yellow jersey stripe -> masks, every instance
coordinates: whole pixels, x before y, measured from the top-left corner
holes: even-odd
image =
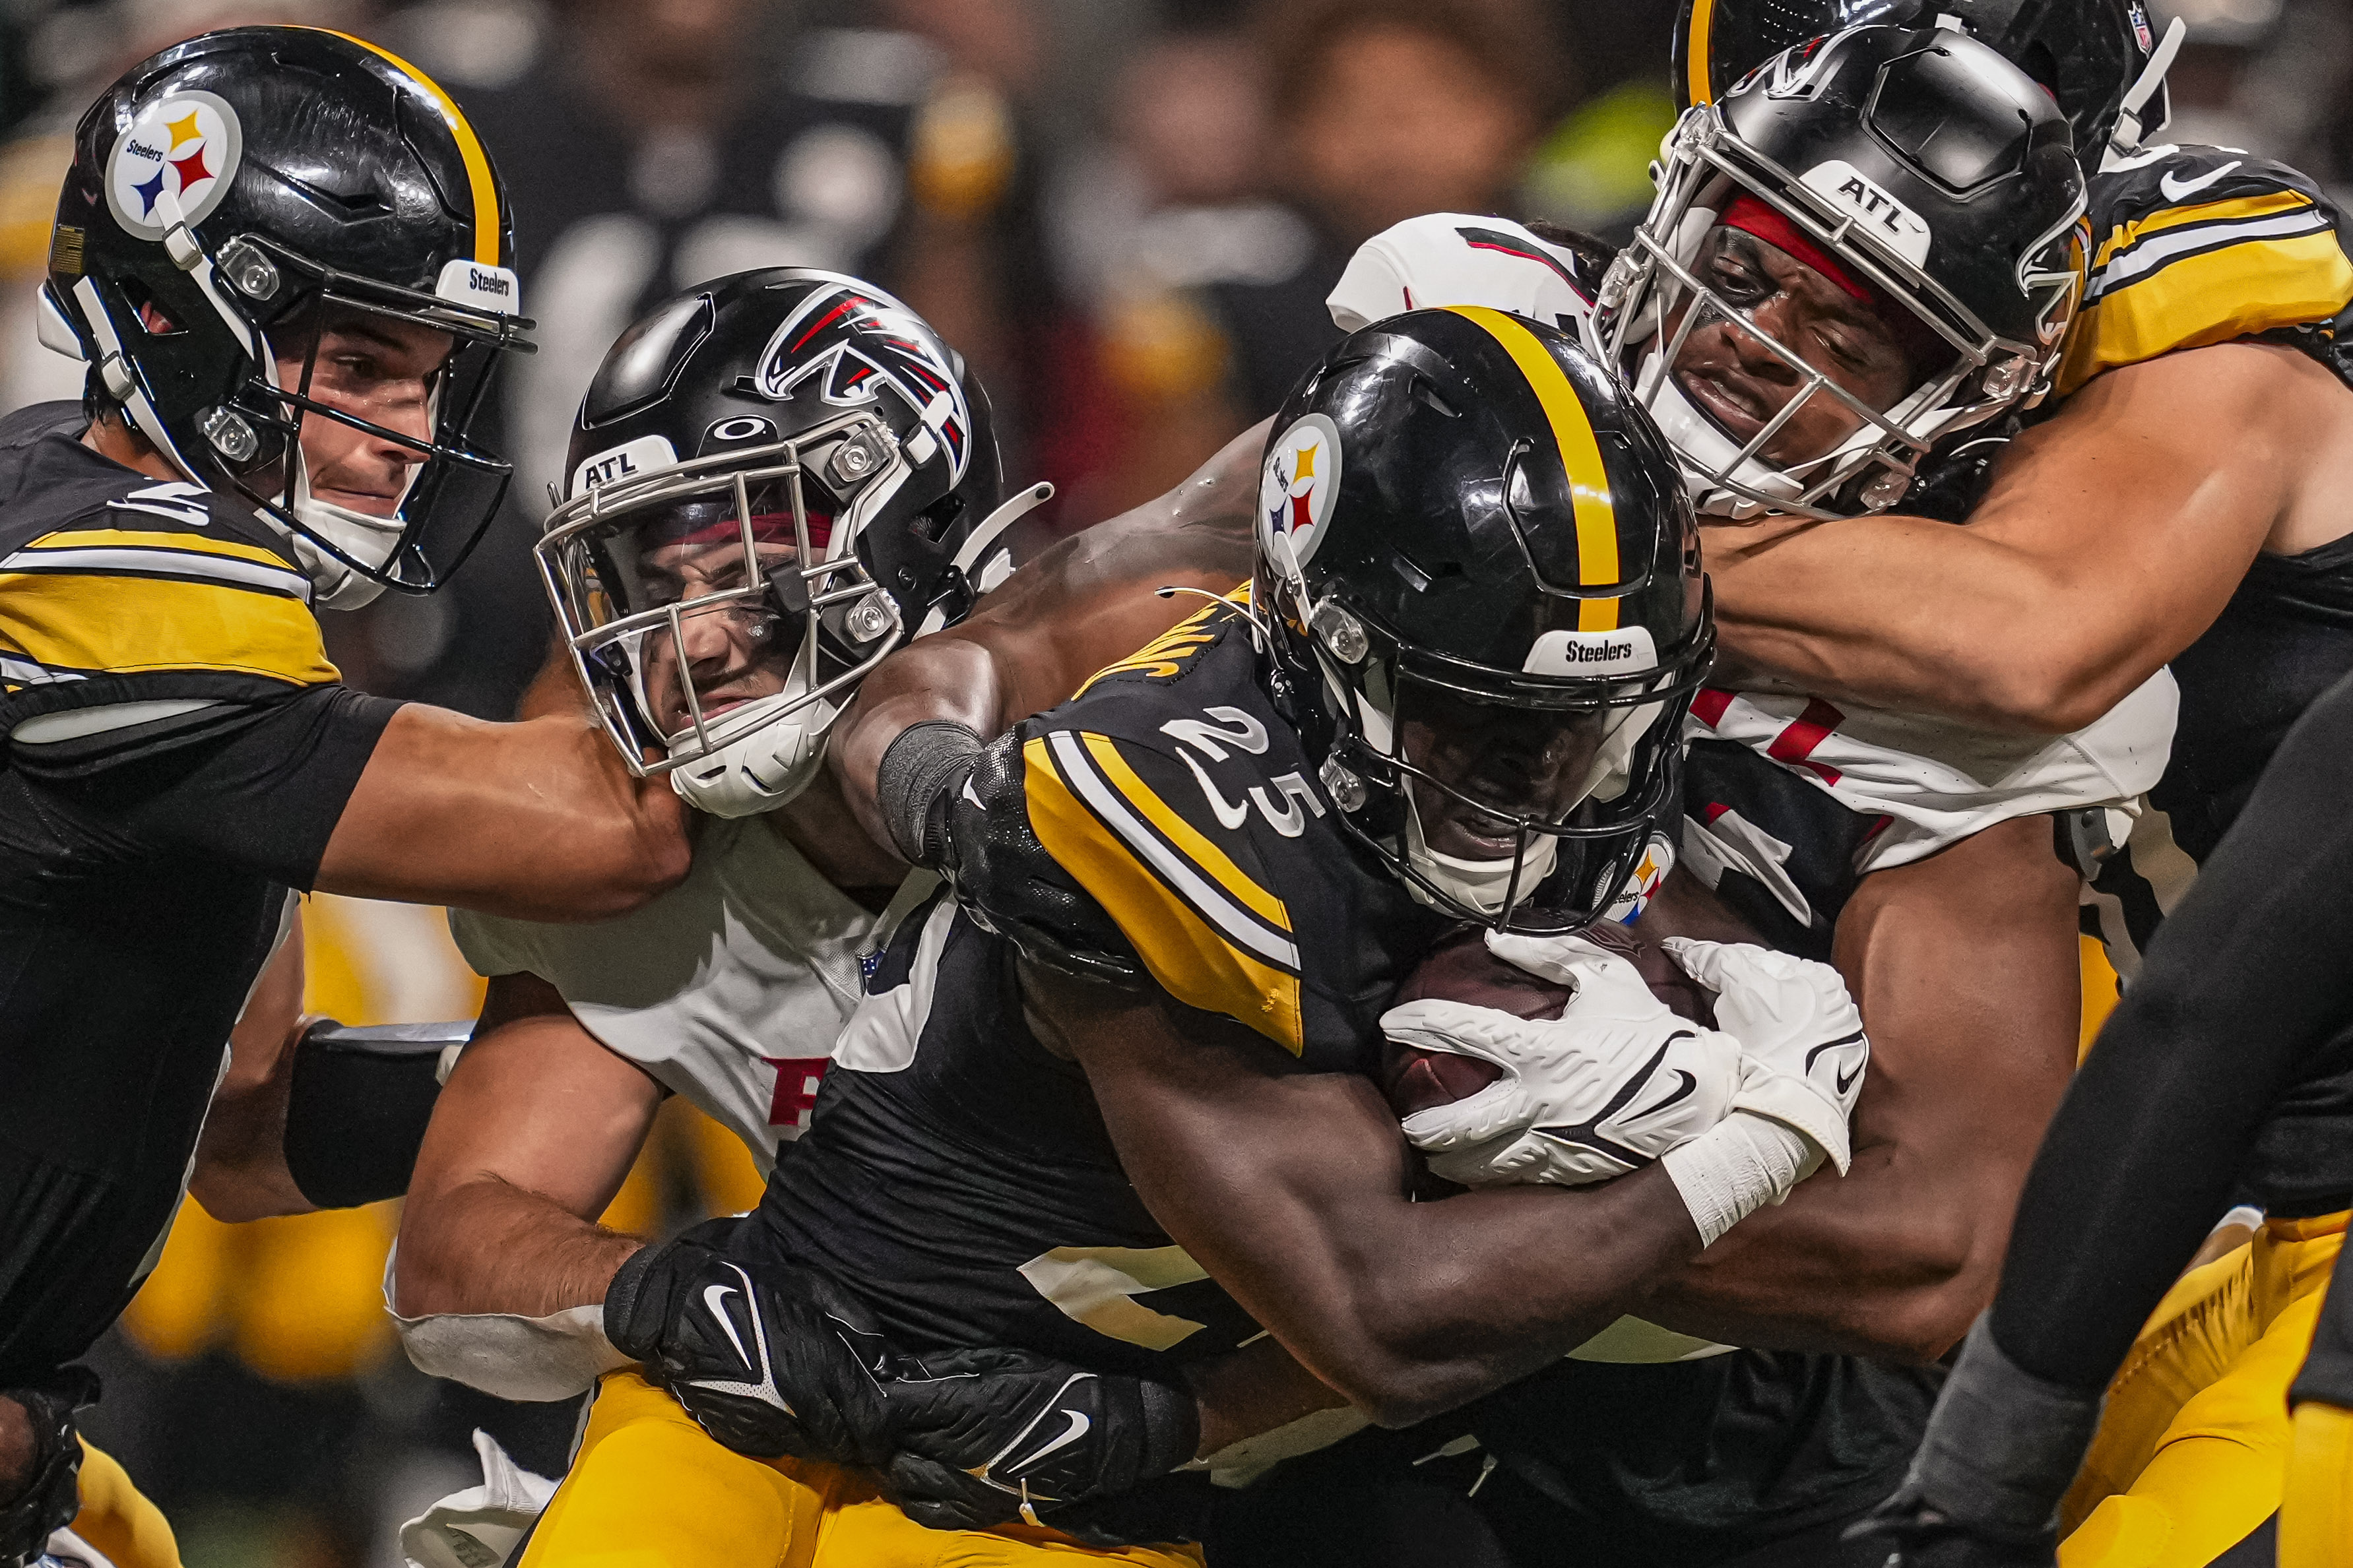
[[[195,670],[248,674],[304,686],[339,681],[341,674],[326,657],[315,616],[296,599],[206,582],[163,578],[0,573],[0,648],[54,668],[126,674]]]
[[[1046,738],[1025,743],[1025,794],[1032,827],[1046,850],[1117,923],[1156,983],[1184,1004],[1235,1018],[1298,1056],[1304,1049],[1299,977],[1240,948],[1139,860],[1074,793],[1056,767]]]
[[[1708,66],[1715,0],[1694,0],[1686,43],[1687,98],[1692,105],[1704,105],[1712,102]]]
[[[466,116],[446,91],[423,71],[383,47],[365,39],[332,29],[322,29],[368,50],[411,77],[435,101],[457,143],[469,176],[473,211],[476,262],[487,266],[500,266],[501,228],[497,184],[487,154]]]
[[[2315,205],[2309,197],[2292,190],[2279,190],[2258,195],[2166,209],[2119,226],[2098,247],[2092,265],[2094,271],[2106,266],[2116,254],[2147,236],[2191,224],[2257,218]]]
[[[1287,934],[1292,929],[1284,904],[1234,864],[1229,856],[1165,803],[1134,771],[1108,737],[1087,732],[1082,737],[1086,749],[1103,775],[1130,805],[1176,848],[1250,910]]]
[[[1489,332],[1512,356],[1543,406],[1569,479],[1577,532],[1580,586],[1612,584],[1621,580],[1614,504],[1607,471],[1591,423],[1566,373],[1524,323],[1506,313],[1483,307],[1451,307]],[[1617,598],[1593,598],[1579,601],[1579,631],[1609,631],[1618,629],[1620,606]]]
[[[194,532],[152,531],[113,529],[59,530],[33,540],[23,550],[128,548],[161,550],[240,560],[292,573],[298,570],[276,552],[261,546]]]
[[[2353,268],[2332,230],[2322,230],[2296,239],[2238,245],[2176,260],[2136,285],[2116,289],[2075,319],[2057,379],[2059,395],[2065,396],[2105,370],[2147,361],[2175,351],[2224,342],[2285,327],[2329,319],[2353,299]]]

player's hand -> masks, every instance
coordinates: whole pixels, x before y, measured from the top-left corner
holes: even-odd
[[[1187,1389],[1143,1378],[1091,1373],[1050,1358],[1014,1350],[983,1349],[903,1360],[886,1391],[892,1430],[899,1447],[886,1471],[893,1499],[911,1518],[937,1529],[983,1529],[1084,1501],[1122,1495],[1191,1459],[1198,1436],[1195,1401]]]
[[[16,1440],[8,1446],[13,1462],[0,1478],[0,1568],[11,1568],[42,1555],[53,1532],[70,1523],[79,1510],[78,1472],[82,1452],[74,1420],[74,1410],[96,1398],[97,1380],[83,1368],[65,1367],[45,1387],[0,1389],[0,1407],[5,1407],[8,1429]]]
[[[1731,1108],[1771,1118],[1800,1133],[1819,1153],[1799,1169],[1801,1180],[1826,1157],[1842,1176],[1852,1164],[1850,1117],[1865,1074],[1871,1050],[1858,1009],[1839,973],[1828,965],[1749,944],[1725,944],[1670,937],[1661,945],[1694,978],[1719,994],[1715,1005],[1717,1022],[1738,1041],[1743,1058],[1740,1088]]]
[[[1387,1037],[1410,1048],[1461,1055],[1492,1063],[1503,1076],[1475,1094],[1408,1116],[1402,1128],[1438,1176],[1470,1187],[1535,1182],[1575,1185],[1611,1179],[1645,1164],[1721,1120],[1741,1083],[1740,1049],[1729,1036],[1684,1020],[1655,998],[1631,963],[1574,938],[1501,938],[1489,942],[1497,955],[1577,990],[1558,1020],[1524,1019],[1498,1010],[1431,998],[1409,1003],[1382,1016]]]
[[[734,1451],[766,1459],[786,1454],[874,1469],[887,1460],[891,1444],[879,1382],[893,1359],[856,1307],[815,1274],[777,1265],[734,1261],[712,1244],[713,1226],[631,1255],[608,1288],[604,1310],[607,1335],[616,1348],[645,1363],[650,1378],[665,1386],[711,1436]]]
[[[986,747],[948,807],[941,872],[954,886],[958,900],[983,926],[1006,937],[1032,963],[1085,979],[1134,987],[1145,974],[1125,936],[1094,900],[1087,896],[1039,843],[1029,820],[1021,731],[1018,729]]]

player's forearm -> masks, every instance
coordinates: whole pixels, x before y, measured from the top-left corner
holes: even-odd
[[[2093,722],[2153,674],[2176,649],[2134,638],[2128,629],[2100,625],[2101,594],[1977,529],[1900,517],[1873,517],[1806,525],[1706,528],[1703,535],[1720,639],[1730,656],[1815,691],[1873,705],[1934,713],[1992,730],[2063,734]]]
[[[213,1217],[231,1223],[309,1211],[314,1206],[301,1192],[287,1163],[285,1136],[297,1047],[308,1019],[301,1011],[304,984],[303,938],[297,923],[255,985],[230,1038],[230,1065],[207,1110],[190,1181],[190,1192]]]
[[[1934,1171],[1899,1150],[1883,1146],[1860,1152],[1845,1178],[1822,1173],[1799,1184],[1782,1205],[1761,1208],[1658,1286],[1641,1315],[1682,1332],[1755,1348],[1860,1354],[1877,1359],[1926,1362],[1944,1354],[1991,1298],[2008,1220],[2008,1205],[1985,1202],[1949,1168]],[[2015,1173],[2001,1190],[2016,1192]]]
[[[579,718],[551,717],[509,725],[491,724],[412,703],[388,724],[329,843],[316,882],[321,889],[362,897],[440,903],[542,921],[593,921],[628,911],[682,879],[690,862],[683,806],[662,779],[634,780],[601,732]]]
[[[645,1244],[642,1238],[609,1230],[573,1214],[547,1198],[485,1174],[413,1202],[404,1216],[395,1272],[395,1305],[404,1318],[448,1313],[498,1313],[536,1318],[574,1306],[600,1302],[620,1264]]]
[[[828,761],[859,824],[879,846],[893,846],[894,837],[876,795],[881,761],[890,745],[913,725],[928,722],[959,723],[987,740],[1021,715],[1006,716],[997,661],[989,649],[959,626],[944,631],[888,658],[862,682],[857,698],[839,726],[828,750]]]

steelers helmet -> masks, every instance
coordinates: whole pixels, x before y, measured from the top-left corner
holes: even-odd
[[[1499,929],[1560,931],[1590,924],[1620,893],[1654,826],[1675,808],[1675,761],[1683,717],[1711,663],[1714,645],[1694,521],[1671,451],[1615,378],[1556,329],[1487,308],[1410,311],[1365,327],[1335,347],[1276,416],[1261,477],[1253,603],[1263,610],[1272,685],[1350,834],[1431,907]]]
[[[719,798],[732,816],[784,803],[812,777],[828,729],[866,672],[910,637],[957,621],[1009,567],[997,536],[1050,489],[1032,486],[1008,506],[986,393],[963,360],[923,319],[890,295],[855,278],[810,268],[776,268],[729,275],[679,293],[622,333],[592,381],[575,420],[565,497],[548,521],[536,553],[564,634],[617,747],[639,773],[682,771],[699,805]]]
[[[1949,15],[1962,29],[2016,65],[2048,90],[2071,125],[2075,147],[2088,172],[2096,172],[2112,145],[2126,153],[2162,130],[2171,112],[2164,78],[2172,52],[2157,42],[2143,0],[1683,0],[1672,44],[1672,78],[1680,109],[1718,101],[1752,70],[1787,49],[1857,26],[1881,25],[1925,27]]]
[[[88,361],[92,398],[114,405],[166,461],[195,484],[232,490],[286,531],[322,592],[316,603],[348,606],[387,586],[420,594],[438,586],[478,542],[500,505],[512,468],[468,436],[500,359],[531,348],[520,306],[507,195],[475,131],[445,90],[375,46],[332,31],[275,25],[215,31],[177,45],[132,68],[81,119],[59,202],[41,301],[43,341]],[[311,395],[322,313],[337,308],[447,333],[452,351],[434,378],[431,434],[414,437]],[[334,421],[417,454],[396,516],[368,517],[311,498],[296,437],[305,416]],[[308,332],[311,346],[291,384],[282,382],[273,346]]]
[[[1886,509],[1904,500],[1923,457],[1949,438],[2043,395],[2081,293],[2089,239],[2085,189],[2065,119],[2042,88],[1986,45],[1956,29],[1865,26],[1801,44],[1758,66],[1721,99],[1686,110],[1665,145],[1655,203],[1604,280],[1592,321],[1599,352],[1633,379],[1636,394],[1684,459],[1700,511],[1741,516],[1768,510],[1827,519]],[[1760,243],[1828,282],[1886,332],[1906,389],[1880,407],[1839,382],[1834,356],[1780,340],[1757,321],[1755,295],[1772,295],[1725,255]],[[1685,366],[1686,350],[1736,358],[1760,350],[1775,363],[1745,390],[1769,383],[1786,400],[1709,398],[1706,378]],[[1818,447],[1790,452],[1788,436],[1816,422],[1835,434]]]

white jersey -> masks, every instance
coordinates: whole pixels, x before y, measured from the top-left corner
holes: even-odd
[[[778,1146],[806,1128],[819,1080],[861,990],[860,959],[879,919],[820,876],[766,816],[702,822],[689,874],[682,883],[630,914],[592,924],[549,924],[459,911],[450,914],[451,931],[469,963],[484,976],[529,972],[553,984],[590,1034],[741,1137],[765,1175]]]
[[[2092,725],[2061,737],[1988,732],[1940,719],[1823,700],[1785,690],[1703,689],[1685,724],[1685,742],[1714,738],[1741,742],[1877,825],[1856,851],[1852,869],[1857,876],[1916,861],[1997,824],[2021,816],[2105,806],[2128,813],[2161,774],[2170,752],[2179,693],[2170,672],[2161,670]],[[1693,820],[1686,827],[1685,857],[1704,860],[1710,850],[1710,825]],[[1740,830],[1719,821],[1716,845]]]

